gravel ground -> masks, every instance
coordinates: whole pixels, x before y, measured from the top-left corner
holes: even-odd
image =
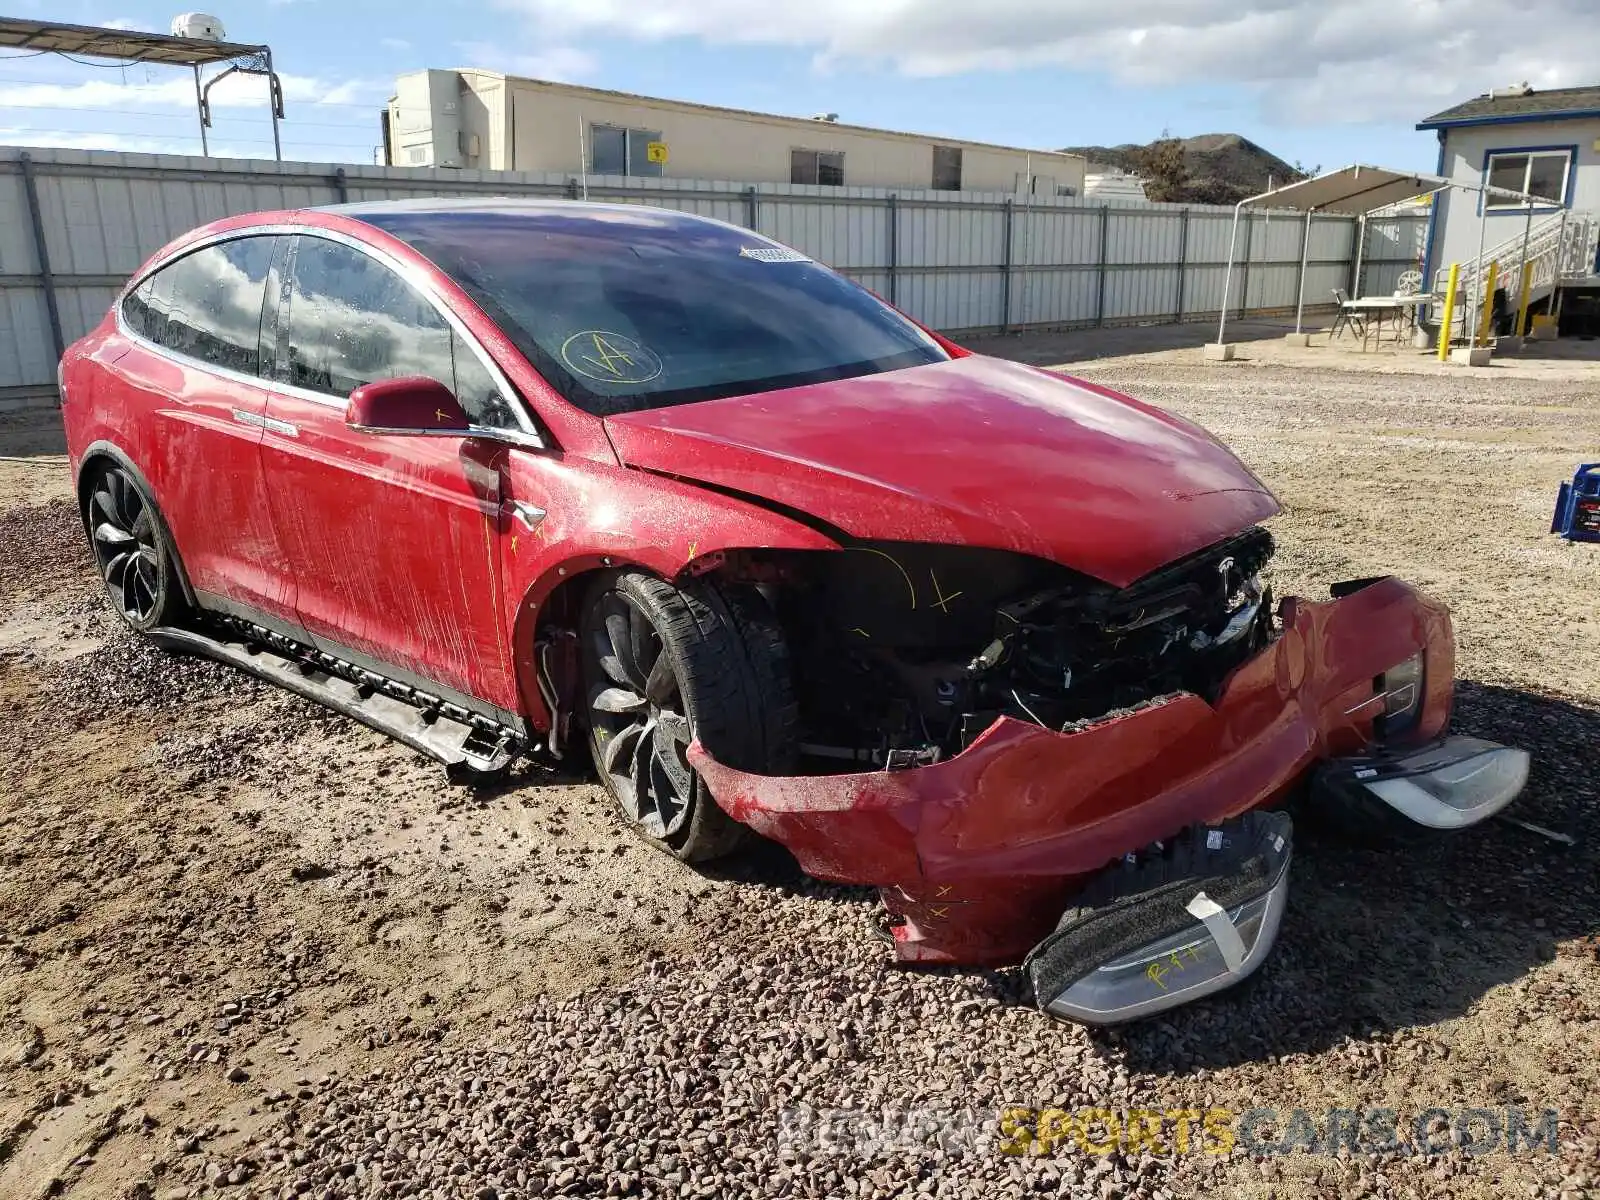
[[[1321,595],[1331,580],[1395,570],[1455,608],[1462,678],[1457,726],[1532,748],[1535,776],[1517,814],[1578,840],[1572,848],[1503,822],[1401,853],[1301,840],[1289,913],[1275,957],[1243,988],[1114,1035],[1049,1022],[1027,1005],[1015,972],[901,971],[866,934],[872,894],[808,882],[779,851],[697,875],[630,839],[591,782],[530,772],[493,794],[452,788],[437,769],[352,723],[206,663],[171,658],[122,634],[100,600],[46,418],[8,418],[0,449],[35,461],[0,464],[0,549],[15,566],[0,584],[0,693],[5,705],[0,799],[0,1196],[419,1196],[505,1200],[546,1195],[955,1196],[1587,1196],[1600,1184],[1600,883],[1594,779],[1600,775],[1600,557],[1545,535],[1555,483],[1600,443],[1600,418],[1584,385],[1200,366],[1128,358],[1076,364],[1074,370],[1185,413],[1229,441],[1284,500],[1276,590]],[[1100,1155],[1037,1142],[1019,1157],[995,1120],[1003,1108],[1278,1110],[1280,1135],[1290,1109],[1393,1107],[1403,1145],[1377,1154],[1178,1151],[1170,1124],[1161,1144]],[[1441,1133],[1438,1153],[1408,1153],[1417,1115],[1468,1106],[1559,1111],[1556,1151],[1472,1154]],[[806,1112],[940,1112],[972,1131],[933,1149],[820,1146]],[[1004,352],[1048,358],[1049,346],[1011,341]]]

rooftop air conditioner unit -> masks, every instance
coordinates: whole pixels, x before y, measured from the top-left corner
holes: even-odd
[[[183,13],[173,18],[171,25],[171,34],[178,37],[219,42],[225,40],[226,34],[221,20],[215,16],[203,13]]]
[[[1491,89],[1490,99],[1513,98],[1522,97],[1531,94],[1533,90],[1527,80],[1520,83],[1505,87]]]

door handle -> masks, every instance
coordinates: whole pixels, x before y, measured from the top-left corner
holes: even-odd
[[[297,438],[299,434],[299,427],[292,423],[234,407],[231,412],[232,418],[236,423],[273,432],[285,437]]]

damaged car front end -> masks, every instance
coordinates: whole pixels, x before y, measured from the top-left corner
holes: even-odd
[[[1486,819],[1520,792],[1528,766],[1523,752],[1449,735],[1455,650],[1447,609],[1390,576],[1335,584],[1328,601],[1272,596],[1274,496],[1229,452],[1198,426],[1090,383],[973,357],[764,398],[632,414],[607,421],[621,460],[787,516],[831,538],[836,550],[731,549],[685,569],[715,585],[758,593],[783,633],[797,714],[797,740],[781,771],[730,763],[696,739],[687,758],[725,813],[790,850],[814,877],[879,887],[885,910],[882,931],[902,963],[1028,964],[1043,1009],[1084,1021],[1118,1022],[1163,1009],[1242,979],[1269,954],[1284,907],[1294,830],[1282,808],[1299,792],[1349,824],[1455,828]]]
[[[1520,792],[1528,764],[1522,752],[1445,735],[1451,708],[1454,646],[1447,610],[1393,577],[1358,582],[1325,603],[1289,598],[1274,606],[1264,576],[1272,539],[1254,528],[1119,590],[1078,578],[1039,589],[979,554],[911,602],[917,560],[941,557],[938,548],[861,547],[867,561],[842,599],[831,591],[852,555],[829,555],[805,586],[782,586],[772,560],[722,566],[763,576],[779,608],[804,606],[812,621],[789,615],[809,772],[780,777],[732,770],[695,744],[689,758],[732,817],[789,848],[807,872],[822,879],[879,885],[895,954],[903,962],[1001,965],[1028,959],[1045,1010],[1084,1021],[1123,1021],[1184,1002],[1242,978],[1270,952],[1284,905],[1292,831],[1287,815],[1274,814],[1270,871],[1256,858],[1218,864],[1234,841],[1234,818],[1278,806],[1317,771],[1317,798],[1356,822],[1384,816],[1446,828],[1416,796],[1481,821]],[[1126,875],[1157,879],[1176,907],[1135,886],[1115,903],[1155,914],[1140,944],[1070,937],[1106,915],[1081,903],[1099,881]],[[977,585],[1011,597],[993,605],[994,628],[957,630],[956,645],[937,645],[939,600]],[[1202,848],[1176,869],[1169,864],[1175,839],[1200,837]],[[1074,997],[1073,988],[1108,972],[1128,981]],[[1201,971],[1196,947],[1210,947],[1210,976]]]

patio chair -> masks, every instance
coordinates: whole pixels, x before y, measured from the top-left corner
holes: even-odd
[[[1338,312],[1329,333],[1330,339],[1338,336],[1343,328],[1353,329],[1357,336],[1365,340],[1366,328],[1364,317],[1359,310],[1350,310],[1349,305],[1349,297],[1343,288],[1333,288],[1332,292],[1338,305]]]

